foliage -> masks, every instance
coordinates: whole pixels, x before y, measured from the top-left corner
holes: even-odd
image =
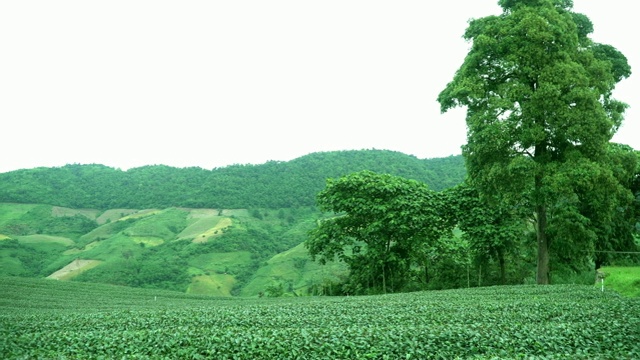
[[[41,277],[49,275],[47,271],[47,265],[60,257],[60,253],[65,250],[66,246],[57,243],[37,244],[30,244],[24,243],[16,239],[8,239],[0,241],[0,276],[6,276]]]
[[[54,216],[52,213],[52,206],[46,205],[32,205],[22,213],[16,212],[5,219],[0,226],[0,233],[8,235],[20,236],[36,234],[41,234],[45,232],[49,235],[53,235],[66,236],[74,239],[92,230],[98,226],[95,220],[82,215],[77,214],[69,216]],[[9,206],[5,205],[4,208],[8,210]]]
[[[617,82],[631,74],[625,56],[611,46],[595,43],[588,37],[594,27],[586,16],[571,12],[572,2],[547,0],[525,1],[500,1],[503,14],[472,20],[463,37],[472,42],[471,49],[453,79],[437,97],[443,111],[459,106],[467,106],[468,143],[462,148],[470,180],[482,195],[515,205],[528,207],[530,213],[535,213],[538,255],[537,283],[549,283],[549,249],[556,249],[555,253],[573,257],[580,248],[583,254],[592,255],[598,233],[584,209],[585,196],[595,185],[615,191],[617,181],[607,161],[608,142],[621,124],[626,105],[612,98],[612,92]],[[606,213],[610,207],[608,203],[598,203],[595,196],[592,208]]]
[[[7,359],[38,358],[96,358],[267,359],[487,359],[492,358],[627,359],[640,357],[640,302],[588,286],[514,286],[338,298],[298,297],[225,300],[153,290],[13,278],[1,278],[0,286],[8,291],[0,292],[0,357]]]
[[[271,161],[258,165],[235,165],[209,170],[198,168],[174,168],[166,166],[146,166],[123,171],[100,165],[80,165],[76,164],[53,168],[24,169],[0,174],[0,202],[47,204],[76,208],[110,209],[119,208],[138,209],[179,207],[200,208],[290,208],[315,206],[315,194],[322,189],[326,178],[339,177],[356,171],[367,170],[389,173],[425,182],[436,190],[453,186],[462,181],[466,173],[462,156],[432,159],[421,159],[397,152],[378,150],[361,150],[314,153],[287,162]]]
[[[522,209],[515,207],[510,207],[502,203],[490,203],[482,199],[475,188],[466,182],[455,187],[444,191],[446,198],[448,213],[462,233],[462,238],[468,243],[469,255],[473,257],[472,261],[480,266],[488,267],[489,260],[493,260],[499,264],[499,277],[501,285],[510,282],[520,283],[522,278],[507,279],[507,264],[521,268],[528,265],[522,255],[526,253],[526,235],[529,230],[528,224],[523,220],[527,215],[522,213]]]
[[[369,171],[363,171],[335,179],[328,179],[326,188],[318,194],[318,205],[322,211],[336,213],[335,217],[321,221],[315,229],[310,232],[310,238],[305,242],[310,254],[322,263],[336,259],[345,262],[350,269],[348,292],[361,293],[367,291],[388,292],[401,291],[411,276],[414,265],[425,266],[428,261],[427,253],[438,248],[438,240],[449,229],[447,223],[439,214],[443,206],[439,193],[429,190],[426,184],[387,174],[379,174]]]

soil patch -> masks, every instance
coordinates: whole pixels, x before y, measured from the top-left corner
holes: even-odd
[[[76,259],[66,266],[50,275],[47,278],[59,280],[68,280],[78,275],[83,272],[95,267],[99,265],[102,262],[99,260],[86,260]]]

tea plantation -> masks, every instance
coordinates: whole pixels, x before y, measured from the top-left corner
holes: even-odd
[[[0,358],[5,359],[498,359],[640,359],[640,299],[624,297],[589,286],[570,285],[493,287],[357,297],[214,298],[157,290],[20,278],[0,278]]]

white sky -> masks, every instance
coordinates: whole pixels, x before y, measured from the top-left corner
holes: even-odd
[[[207,169],[234,164],[259,164],[271,160],[287,161],[313,152],[358,149],[388,149],[427,158],[459,154],[466,137],[463,108],[441,114],[436,98],[462,62],[469,46],[461,38],[469,19],[500,13],[496,0],[402,1],[353,0],[167,1],[26,1],[0,1],[0,172],[43,166],[95,163],[125,169],[146,165],[197,166]],[[595,24],[594,40],[613,45],[626,55],[634,71],[640,73],[640,56],[636,37],[640,30],[632,0],[574,0],[574,10],[586,14]],[[613,140],[640,149],[639,74],[619,84],[615,97],[630,104],[625,124]]]

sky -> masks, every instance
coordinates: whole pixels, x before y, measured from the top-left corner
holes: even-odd
[[[496,0],[460,0],[438,1],[412,0],[331,0],[135,1],[4,1],[0,2],[0,172],[37,167],[55,167],[70,164],[100,164],[124,170],[145,165],[194,166],[209,169],[236,164],[260,164],[271,160],[288,161],[313,152],[370,149],[399,151],[422,159],[461,154],[460,148],[466,141],[465,108],[458,108],[442,114],[436,99],[462,63],[470,45],[461,38],[470,19],[501,13]],[[640,55],[636,36],[640,31],[631,0],[574,0],[574,11],[587,15],[594,24],[593,40],[617,47],[627,58],[635,74],[618,84],[614,97],[629,104],[624,125],[612,140],[640,149]]]

